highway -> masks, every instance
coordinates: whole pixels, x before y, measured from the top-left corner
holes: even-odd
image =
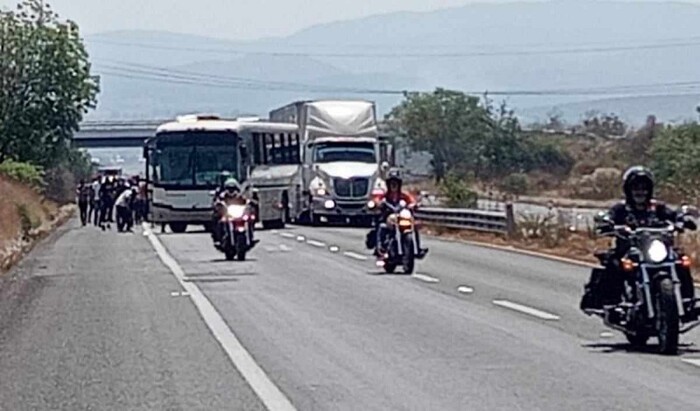
[[[0,280],[0,410],[35,409],[150,409],[409,410],[627,410],[631,409],[692,410],[700,409],[700,352],[693,343],[700,341],[700,332],[686,333],[678,358],[631,351],[622,335],[608,331],[597,319],[587,317],[577,309],[588,269],[543,259],[430,238],[424,240],[431,251],[413,276],[382,274],[363,246],[365,231],[358,229],[296,227],[257,233],[261,241],[246,262],[225,262],[205,233],[165,234],[138,227],[133,234],[104,233],[92,227],[80,228],[74,220],[36,248],[17,268]]]

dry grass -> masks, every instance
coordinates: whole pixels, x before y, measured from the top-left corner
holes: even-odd
[[[0,264],[11,254],[11,250],[16,250],[31,232],[49,224],[56,219],[59,213],[58,205],[53,202],[45,200],[37,191],[13,180],[0,176]]]

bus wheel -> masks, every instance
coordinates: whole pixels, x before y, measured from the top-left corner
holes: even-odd
[[[187,224],[185,223],[170,223],[169,226],[171,230],[175,233],[183,233],[185,232],[187,228]]]
[[[279,220],[273,220],[263,221],[262,223],[263,229],[267,230],[272,229],[280,229],[285,227],[285,222],[281,219],[277,219]]]

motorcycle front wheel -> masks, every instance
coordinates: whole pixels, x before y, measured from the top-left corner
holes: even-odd
[[[414,246],[411,232],[403,235],[403,248],[404,254],[402,258],[402,264],[404,273],[409,275],[413,274],[415,266],[415,261]]]
[[[679,334],[679,317],[678,308],[674,291],[674,285],[671,279],[666,278],[660,282],[657,297],[657,327],[660,353],[667,355],[676,355],[678,350]]]

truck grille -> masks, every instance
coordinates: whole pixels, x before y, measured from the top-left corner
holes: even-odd
[[[367,196],[369,187],[369,179],[364,177],[360,178],[355,178],[349,179],[335,178],[333,181],[334,190],[336,195],[343,198],[361,198]]]

